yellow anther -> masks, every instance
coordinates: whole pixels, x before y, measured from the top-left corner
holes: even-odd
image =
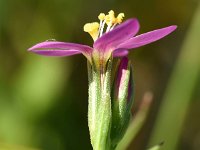
[[[84,25],[84,31],[89,33],[93,39],[94,41],[98,38],[99,32],[99,23],[98,22],[94,22],[92,23],[88,23]]]
[[[98,17],[99,20],[102,21],[105,19],[105,14],[104,13],[100,13]]]
[[[111,10],[107,13],[109,14],[105,16],[105,20],[107,25],[112,25],[115,21],[114,11],[112,10]]]
[[[115,14],[113,10],[110,10],[106,16],[104,13],[100,13],[98,17],[99,21],[100,19],[100,24],[97,22],[89,23],[85,24],[83,30],[84,28],[84,31],[89,33],[95,42],[98,38],[99,37],[101,37],[104,31],[104,27],[106,22],[107,28],[105,32],[106,32],[106,33],[112,30],[116,25],[121,23],[124,17],[124,13],[120,13],[116,18],[115,15]]]
[[[125,13],[122,13],[118,14],[118,15],[116,19],[116,23],[121,23],[125,15],[123,14]]]
[[[111,9],[108,13],[108,15],[112,17],[113,16],[114,18],[114,11],[112,10]]]
[[[115,14],[113,10],[111,10],[108,12],[109,20],[113,22],[111,23],[114,23],[116,19],[115,16]]]
[[[109,24],[110,23],[110,19],[109,15],[106,15],[105,18],[106,24]]]

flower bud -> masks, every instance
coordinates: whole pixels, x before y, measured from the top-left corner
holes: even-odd
[[[123,57],[118,64],[117,69],[115,76],[114,82],[112,90],[112,121],[111,134],[111,138],[112,146],[115,147],[116,147],[119,142],[122,138],[128,126],[130,120],[131,114],[131,110],[133,99],[133,84],[132,71],[130,63],[127,57]]]

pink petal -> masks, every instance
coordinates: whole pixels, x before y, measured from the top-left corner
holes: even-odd
[[[111,31],[107,33],[106,32],[103,36],[96,40],[96,41],[93,46],[96,49],[104,52],[108,50],[114,49],[120,44],[134,36],[138,31],[139,29],[139,21],[138,23],[137,19],[130,19],[119,25]]]
[[[118,50],[114,50],[113,53],[113,57],[123,57],[128,55],[129,51],[126,49],[116,49]]]
[[[68,56],[82,53],[82,54],[86,55],[90,55],[92,51],[92,48],[88,46],[79,44],[71,43],[62,42],[58,42],[52,41],[54,42],[46,41],[48,42],[43,42],[35,45],[27,50],[41,55],[52,56]]]
[[[51,56],[59,56],[57,57],[69,56],[79,54],[81,54],[81,52],[76,50],[50,50],[46,49],[48,50],[30,50],[33,52],[40,55]]]
[[[141,46],[146,45],[150,43],[154,42],[166,36],[172,32],[178,27],[174,25],[175,26],[164,27],[166,28],[159,29],[149,32],[139,35],[130,39],[123,43],[118,46],[118,48],[129,49],[136,48]]]

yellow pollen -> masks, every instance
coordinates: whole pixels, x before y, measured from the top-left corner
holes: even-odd
[[[112,10],[111,9],[108,13],[109,16],[113,16],[114,18],[114,11]]]
[[[99,23],[98,22],[94,22],[92,23],[88,23],[84,25],[84,31],[89,33],[93,39],[94,41],[98,38],[99,32]]]
[[[113,10],[111,10],[107,13],[109,14],[105,16],[105,20],[107,25],[113,25],[111,24],[115,23],[116,20],[115,15]]]
[[[104,13],[100,13],[98,17],[99,21],[100,19],[100,25],[98,22],[88,23],[85,24],[83,30],[84,28],[84,31],[89,33],[95,42],[99,37],[101,37],[102,36],[104,32],[107,32],[106,33],[112,30],[116,25],[121,23],[125,15],[123,14],[125,13],[119,13],[116,18],[115,15],[115,14],[113,10],[110,10],[106,16]],[[105,26],[107,26],[107,29],[105,30]]]
[[[99,20],[102,21],[105,19],[105,14],[104,13],[100,13],[98,17]]]
[[[116,19],[116,23],[119,23],[119,25],[122,21],[125,15],[123,14],[125,13],[122,13],[118,14],[118,15]]]

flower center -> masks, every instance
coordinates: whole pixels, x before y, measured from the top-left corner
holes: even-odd
[[[95,42],[99,37],[101,37],[105,31],[105,33],[106,33],[112,30],[113,30],[116,25],[121,23],[124,17],[124,13],[119,13],[117,17],[116,18],[113,10],[110,10],[106,16],[104,13],[100,13],[98,17],[98,18],[100,21],[100,23],[96,22],[90,23],[86,23],[84,26],[84,31],[89,33]],[[106,30],[105,27],[105,26],[107,26]]]

